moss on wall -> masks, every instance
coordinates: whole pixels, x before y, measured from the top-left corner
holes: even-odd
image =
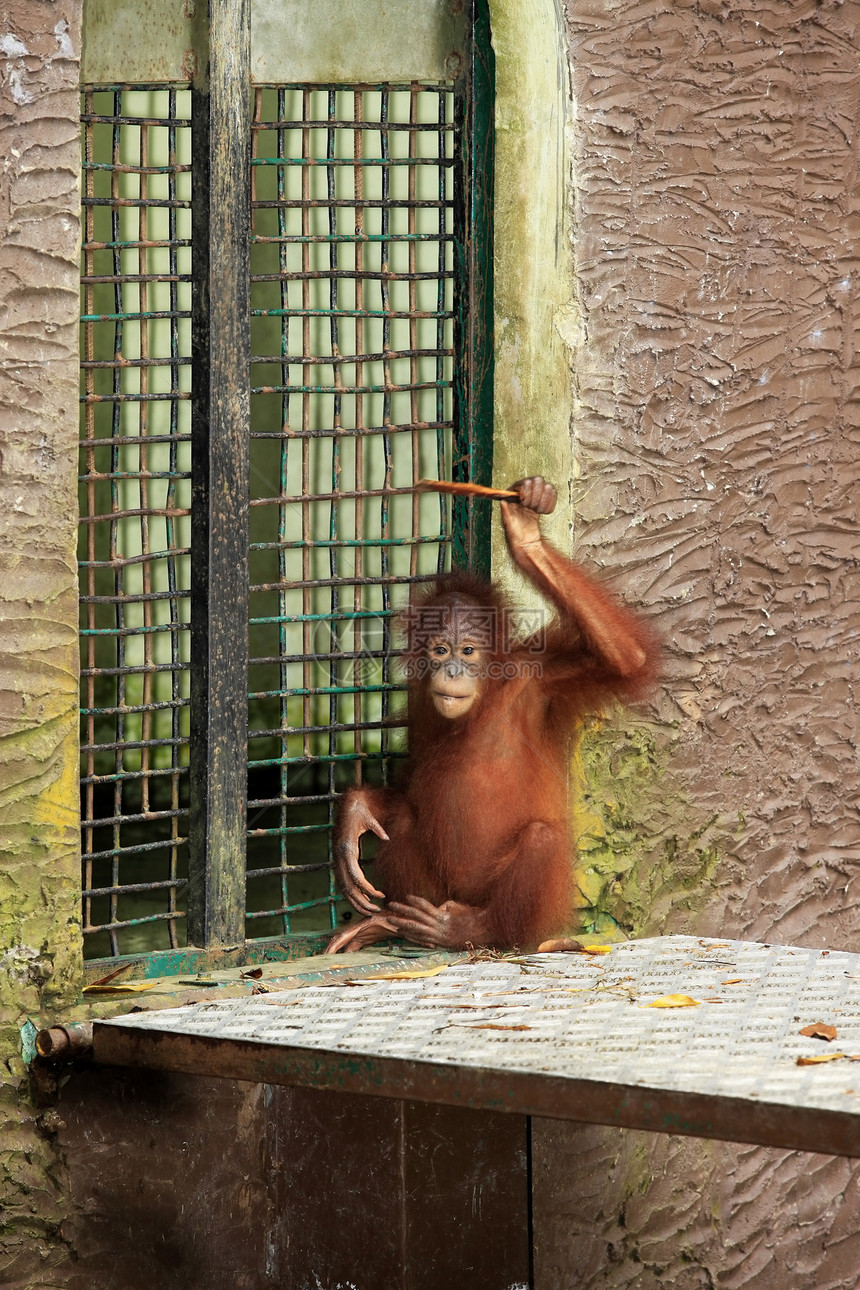
[[[702,817],[683,796],[672,774],[669,750],[659,742],[653,725],[628,713],[607,725],[595,721],[584,731],[575,765],[578,788],[578,865],[576,877],[583,929],[609,935],[638,936],[659,933],[671,913],[674,931],[688,929],[693,914],[700,908],[727,848],[732,845],[731,821],[716,812]],[[668,831],[654,838],[643,832],[643,819],[657,801]]]

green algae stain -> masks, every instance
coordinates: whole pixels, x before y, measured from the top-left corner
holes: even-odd
[[[658,747],[654,729],[644,721],[629,718],[604,723],[597,720],[584,729],[574,759],[573,772],[578,841],[575,879],[580,930],[605,935],[608,939],[661,933],[671,915],[679,910],[696,911],[706,902],[723,851],[716,815],[703,816],[684,796],[668,769],[669,750]]]

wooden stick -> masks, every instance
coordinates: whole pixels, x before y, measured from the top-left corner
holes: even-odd
[[[496,500],[519,499],[519,493],[515,490],[503,490],[485,486],[470,482],[458,482],[439,480],[423,479],[418,482],[411,491],[422,492],[438,492],[462,495],[472,495]]]

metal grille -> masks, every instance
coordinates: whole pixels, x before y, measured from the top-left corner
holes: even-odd
[[[190,450],[189,446],[190,260],[190,91],[178,88],[117,85],[106,89],[87,88],[83,96],[84,228],[82,291],[82,426],[80,496],[82,775],[84,930],[88,956],[178,945],[182,931],[180,894],[185,883],[187,792]]]
[[[450,514],[445,501],[407,492],[421,476],[451,477],[453,447],[454,97],[451,85],[415,84],[404,86],[296,86],[256,90],[253,129],[252,192],[252,348],[248,936],[259,937],[335,925],[337,913],[329,859],[335,793],[353,779],[385,780],[393,750],[392,698],[401,687],[390,660],[392,616],[407,600],[409,587],[444,568],[450,557]]]
[[[331,832],[337,792],[351,782],[385,782],[403,746],[392,622],[414,586],[454,563],[487,568],[490,518],[471,503],[411,491],[422,476],[490,481],[492,412],[491,65],[456,60],[458,80],[375,84],[286,84],[257,88],[250,106],[247,35],[247,10],[223,8],[209,33],[212,52],[208,87],[121,83],[84,88],[84,197],[81,496],[82,768],[85,933],[88,958],[163,951],[174,969],[184,945],[242,953],[243,934],[256,942],[253,954],[315,949],[341,916],[331,869]],[[291,948],[259,942],[289,935]]]

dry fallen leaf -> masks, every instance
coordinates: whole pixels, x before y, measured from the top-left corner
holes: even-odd
[[[583,952],[587,954],[598,955],[609,954],[612,948],[611,945],[592,945],[588,946],[583,946]]]
[[[798,1057],[795,1063],[799,1066],[804,1066],[821,1064],[840,1059],[845,1058],[846,1054],[839,1052],[822,1054],[806,1057]]]
[[[660,997],[645,1006],[655,1008],[673,1008],[693,1006],[697,1006],[701,1001],[695,999],[685,994],[676,993]]]
[[[362,981],[405,980],[417,979],[434,977],[445,971],[449,965],[445,964],[425,969],[406,970],[397,972],[388,972],[368,975],[358,979]]]
[[[731,978],[720,983],[723,985],[732,985],[736,984],[743,983],[743,978]]]
[[[526,1024],[476,1023],[466,1023],[465,1028],[511,1031],[521,1031],[530,1030],[532,1027]]]
[[[538,953],[567,952],[581,951],[585,948],[580,941],[572,938],[554,938],[542,942],[538,947]]]
[[[827,1023],[815,1023],[801,1029],[800,1034],[804,1036],[820,1039],[829,1042],[835,1039],[837,1035],[837,1031],[835,1027]]]
[[[140,965],[141,960],[136,960],[129,963],[126,963],[108,974],[90,983],[93,986],[102,986],[114,981],[118,977],[132,968]]]
[[[148,990],[154,988],[154,982],[138,982],[119,983],[119,982],[109,984],[95,983],[84,987],[83,993],[91,995],[95,994],[106,995],[132,993]]]

